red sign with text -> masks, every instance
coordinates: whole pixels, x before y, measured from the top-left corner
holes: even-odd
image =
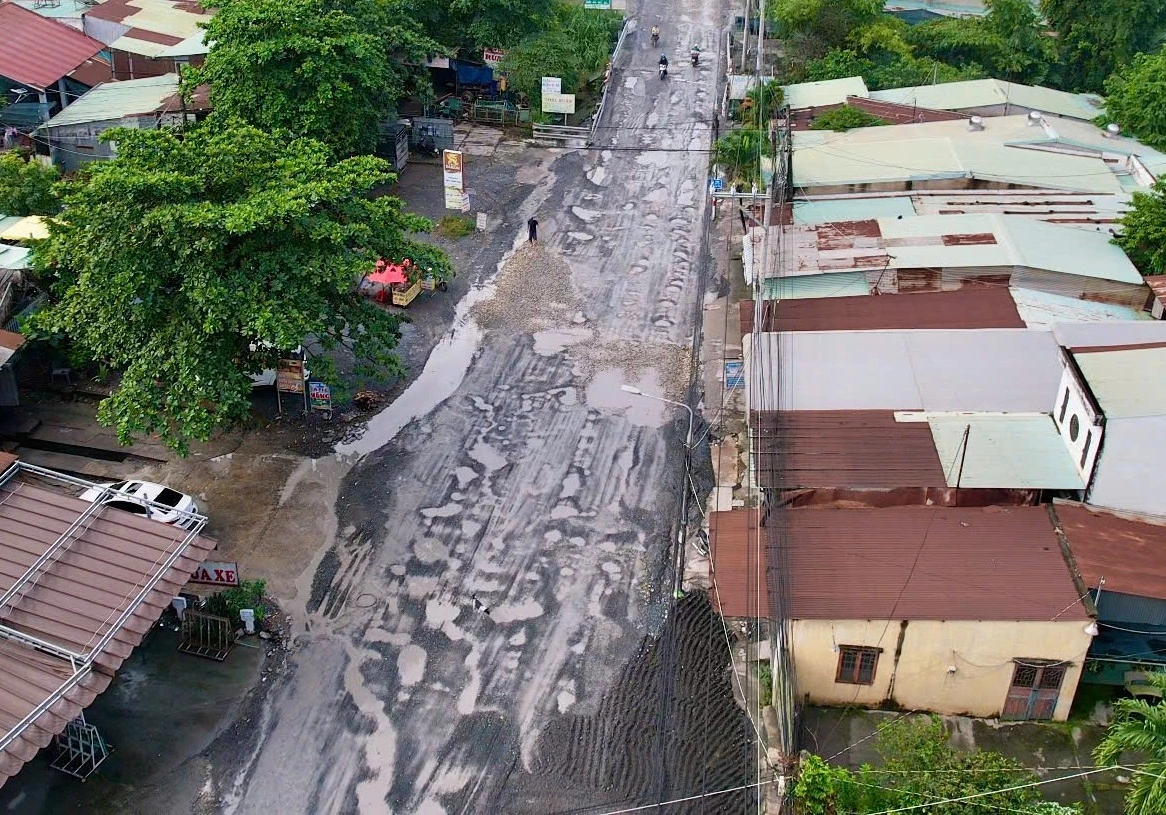
[[[189,582],[227,587],[240,586],[237,562],[217,562],[207,561],[195,569]]]

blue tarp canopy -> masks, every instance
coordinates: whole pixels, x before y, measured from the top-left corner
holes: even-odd
[[[486,65],[478,65],[457,60],[451,60],[457,75],[457,81],[462,84],[477,85],[493,84],[494,80],[493,69]]]

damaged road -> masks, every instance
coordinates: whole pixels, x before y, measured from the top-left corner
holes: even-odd
[[[458,304],[452,329],[437,345],[417,379],[363,430],[313,466],[345,469],[332,518],[316,520],[333,539],[299,581],[301,600],[287,671],[262,700],[247,734],[215,747],[212,776],[218,808],[231,813],[365,813],[594,812],[749,783],[748,725],[729,693],[723,632],[702,595],[674,605],[670,594],[685,422],[676,408],[620,390],[625,385],[672,399],[685,399],[693,377],[691,353],[703,290],[706,163],[716,86],[719,10],[695,0],[645,2],[639,28],[660,24],[673,57],[673,75],[661,83],[647,36],[632,35],[617,70],[598,150],[527,149],[514,183],[525,192],[519,205],[495,211],[492,229],[515,240],[493,272],[482,276]],[[743,799],[725,796],[693,804],[690,811],[738,811]],[[525,244],[525,220],[539,217],[541,243]],[[691,43],[701,44],[705,63],[694,69],[684,59]]]

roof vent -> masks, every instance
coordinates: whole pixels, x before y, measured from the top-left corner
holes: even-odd
[[[1107,138],[1115,138],[1121,134],[1121,127],[1116,123],[1110,123],[1104,128],[1103,135]]]
[[[976,115],[970,118],[968,128],[972,131],[980,131],[984,130],[983,117]]]
[[[1027,125],[1032,126],[1039,124],[1043,118],[1041,112],[1033,110],[1028,113],[1027,118]]]

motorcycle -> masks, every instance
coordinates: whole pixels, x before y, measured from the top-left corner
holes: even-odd
[[[658,46],[660,35],[658,30],[653,30],[651,33],[651,43],[654,48]]]
[[[658,65],[659,78],[662,80],[666,78],[667,74],[667,65],[663,63]]]
[[[693,50],[690,55],[691,63],[693,67],[697,67],[699,62],[700,52],[697,50]]]

